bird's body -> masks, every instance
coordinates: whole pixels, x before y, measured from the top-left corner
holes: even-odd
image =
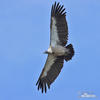
[[[68,54],[69,50],[64,47],[60,45],[58,45],[54,47],[52,46],[50,46],[47,51],[49,55],[50,54],[53,54],[55,56],[61,56],[65,55],[66,51]]]
[[[66,46],[68,38],[68,28],[66,19],[65,15],[66,16],[65,8],[62,8],[65,6],[62,6],[58,3],[55,2],[53,6],[52,4],[51,14],[51,18],[50,31],[50,45],[47,51],[45,51],[46,55],[47,53],[48,55],[45,65],[39,78],[36,84],[37,86],[38,84],[38,89],[41,89],[43,94],[43,91],[47,92],[47,85],[49,89],[52,82],[53,83],[55,79],[56,79],[60,72],[63,66],[64,60],[67,61],[69,61],[72,57],[74,54],[74,50],[72,44],[70,44]]]

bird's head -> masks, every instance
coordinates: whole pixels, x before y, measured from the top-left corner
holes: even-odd
[[[51,46],[50,46],[47,51],[44,52],[44,54],[52,54],[53,53],[52,50]]]

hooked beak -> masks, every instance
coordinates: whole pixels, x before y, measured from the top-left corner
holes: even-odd
[[[46,51],[42,53],[47,54],[48,54],[48,51]]]

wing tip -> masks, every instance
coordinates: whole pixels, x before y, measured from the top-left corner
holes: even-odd
[[[39,78],[39,79],[36,84],[36,87],[38,85],[37,89],[38,87],[38,91],[40,88],[42,93],[45,92],[46,94],[47,90],[47,85],[49,90],[50,89],[50,85],[48,84],[44,78]]]
[[[55,2],[52,6],[51,11],[51,16],[66,16],[66,14],[65,10],[64,5],[60,5],[60,2],[57,3],[56,0]]]

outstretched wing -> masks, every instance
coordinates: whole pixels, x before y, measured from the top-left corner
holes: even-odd
[[[51,46],[60,45],[65,46],[67,42],[68,36],[68,28],[66,20],[66,15],[65,8],[63,8],[64,6],[63,5],[61,6],[58,2],[56,5],[56,1],[54,5],[52,5],[51,13],[51,17],[50,32],[50,44]]]
[[[60,56],[59,57],[55,57],[55,56],[49,54],[46,61],[45,65],[39,78],[36,84],[37,86],[38,84],[38,90],[41,89],[42,90],[42,94],[44,90],[46,94],[47,89],[47,85],[49,89],[52,82],[54,82],[55,78],[56,79],[60,72],[63,66],[64,60],[64,58]]]

